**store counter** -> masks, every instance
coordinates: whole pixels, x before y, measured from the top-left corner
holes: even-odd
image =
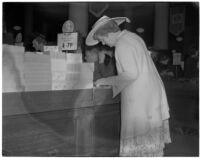
[[[25,92],[17,93],[3,93],[3,155],[12,156],[95,156],[96,154],[100,156],[105,153],[98,153],[101,147],[107,147],[107,150],[114,151],[110,154],[117,153],[119,142],[120,116],[120,96],[112,98],[112,89],[93,88],[95,89],[74,90],[52,91]],[[103,138],[106,140],[102,142]]]
[[[29,92],[15,93],[3,93],[3,154],[10,156],[112,156],[118,156],[120,139],[120,95],[112,99],[112,89],[107,89],[97,88],[95,89],[74,90],[52,91]],[[198,85],[194,83],[175,80],[171,81],[164,81],[170,109],[171,120],[177,120],[185,126],[198,121]]]

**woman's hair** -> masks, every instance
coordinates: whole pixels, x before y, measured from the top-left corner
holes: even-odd
[[[89,52],[92,53],[90,52],[97,53],[101,50],[100,49],[99,47],[95,45],[96,46],[85,46],[85,52]],[[85,53],[84,52],[84,54],[85,54]]]
[[[105,66],[109,66],[108,65],[111,61],[112,59],[109,55],[105,54],[105,57],[104,62]]]
[[[120,29],[116,22],[112,20],[111,20],[105,24],[98,29],[97,30],[94,34],[93,38],[96,40],[98,40],[98,36],[103,36],[107,35],[107,34],[112,32],[116,32],[120,31]]]

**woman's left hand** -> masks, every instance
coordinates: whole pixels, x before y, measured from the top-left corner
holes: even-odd
[[[95,83],[95,86],[99,87],[103,85],[108,85],[105,78],[100,78],[102,79],[98,79]]]

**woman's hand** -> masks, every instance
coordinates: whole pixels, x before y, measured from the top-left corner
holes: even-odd
[[[105,78],[100,78],[102,79],[99,79],[94,83],[96,87],[98,87],[107,85],[108,87],[108,83],[107,83]]]

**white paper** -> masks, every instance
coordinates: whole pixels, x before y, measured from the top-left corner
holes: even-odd
[[[51,71],[61,71],[65,72],[66,70],[66,61],[63,59],[51,59]]]
[[[50,55],[40,54],[35,54],[31,52],[27,52],[25,55],[25,59],[24,64],[25,68],[24,69],[24,76],[26,89],[24,90],[29,91],[40,91],[51,90],[52,77],[51,66]]]
[[[173,53],[173,65],[181,65],[181,53]]]
[[[82,56],[82,54],[78,53],[66,53],[66,62],[69,63],[83,63]]]
[[[85,89],[92,88],[93,86],[93,74],[91,73],[87,74],[79,73],[67,73],[66,76],[65,85],[65,89]]]
[[[24,80],[23,76],[24,66],[24,47],[19,46],[7,45],[3,45],[3,63],[2,61],[3,65],[3,79],[3,92],[20,92],[24,90]]]
[[[53,52],[51,51],[55,52],[58,52],[59,51],[58,46],[44,46],[44,51],[46,51]]]
[[[88,64],[84,63],[80,64],[68,64],[67,62],[66,66],[66,70],[64,71],[63,67],[59,69],[54,69],[52,72],[52,90],[62,90],[79,89],[85,89],[92,88],[93,86],[93,74],[94,64],[92,63]]]
[[[66,58],[65,53],[64,53],[60,51],[50,51],[50,55],[51,59],[55,59],[53,58],[60,59],[65,59]]]

